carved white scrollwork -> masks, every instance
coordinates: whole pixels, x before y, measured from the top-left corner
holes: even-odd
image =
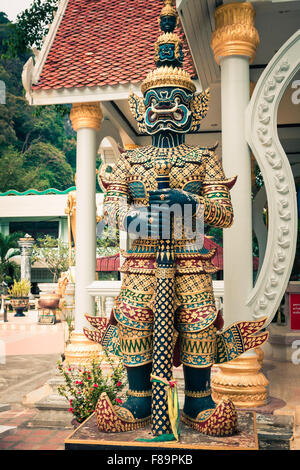
[[[281,47],[264,71],[255,87],[251,100],[246,111],[246,135],[247,141],[257,161],[264,179],[268,203],[269,216],[268,221],[268,237],[264,260],[255,285],[247,301],[247,305],[256,320],[267,315],[269,324],[276,312],[283,296],[291,273],[295,255],[297,236],[297,211],[296,192],[293,174],[287,157],[279,141],[277,130],[277,110],[282,96],[288,84],[300,68],[300,29]]]

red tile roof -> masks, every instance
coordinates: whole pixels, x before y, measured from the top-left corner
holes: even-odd
[[[96,259],[96,271],[98,272],[117,271],[120,267],[120,254],[115,254],[117,255],[113,255],[104,257],[100,257]]]
[[[154,49],[153,45],[161,32],[158,23],[158,18],[163,4],[163,0],[69,0],[64,16],[61,22],[37,84],[33,85],[32,89],[52,89],[114,85],[139,82],[144,79],[147,73],[155,67],[154,60]],[[195,70],[192,59],[181,26],[178,31],[183,43],[183,48],[185,53],[184,68],[195,78]]]

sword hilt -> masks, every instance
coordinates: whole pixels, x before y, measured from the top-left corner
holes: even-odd
[[[170,180],[169,176],[172,166],[170,162],[164,159],[159,159],[155,161],[155,166],[154,166],[157,177],[158,189],[165,189],[169,188],[170,184]]]

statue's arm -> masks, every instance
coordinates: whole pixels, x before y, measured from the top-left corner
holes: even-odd
[[[236,177],[230,179],[226,179],[222,166],[215,154],[214,153],[206,157],[206,171],[200,198],[200,205],[202,205],[202,212],[204,209],[204,223],[211,226],[222,228],[227,228],[231,226],[233,222],[233,211],[230,194],[230,190],[236,181]]]
[[[106,181],[106,195],[104,201],[103,219],[106,226],[116,227],[123,231],[132,232],[136,234],[138,226],[140,227],[139,232],[141,237],[143,235],[147,236],[150,230],[149,221],[151,214],[146,206],[141,208],[133,207],[128,186],[128,177],[130,168],[130,164],[126,159],[126,154],[122,154],[114,168],[109,178],[109,182]],[[156,229],[159,223],[157,214],[153,214],[151,218],[155,219],[150,228]]]
[[[127,179],[128,171],[128,163],[122,153],[114,168],[111,174],[110,172],[108,179],[105,181],[106,185],[106,192],[104,200],[103,215],[104,213],[103,220],[107,226],[113,226],[123,230],[124,220],[130,209],[130,202]]]

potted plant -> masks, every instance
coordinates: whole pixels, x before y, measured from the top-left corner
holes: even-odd
[[[8,291],[8,293],[11,298],[11,304],[16,312],[15,317],[21,317],[25,316],[23,312],[29,305],[29,295],[31,284],[29,280],[25,280],[17,281],[15,280],[13,285]]]

